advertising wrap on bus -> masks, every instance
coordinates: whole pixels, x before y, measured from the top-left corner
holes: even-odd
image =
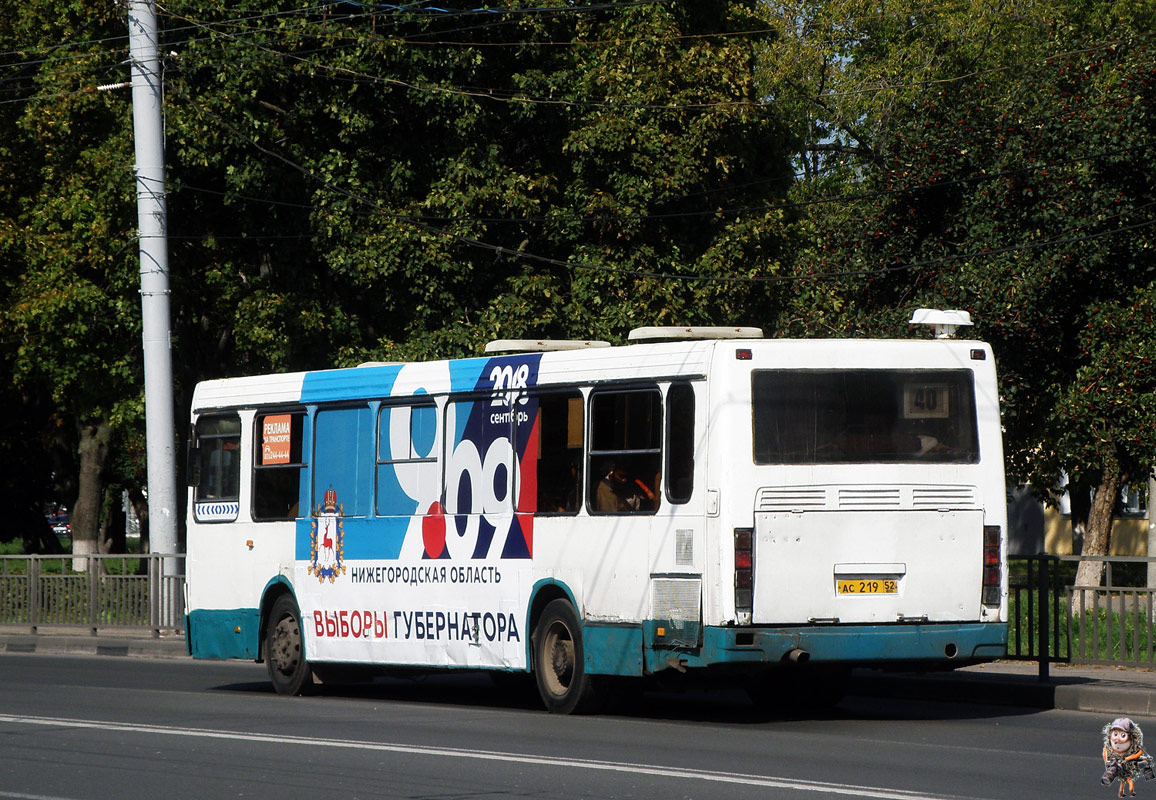
[[[712,329],[708,338],[611,346],[596,342],[530,343],[537,352],[206,381],[195,388],[189,464],[188,642],[194,657],[264,660],[277,692],[296,694],[339,675],[339,668],[472,669],[532,673],[548,710],[565,713],[591,709],[604,679],[701,672],[717,667],[748,682],[753,697],[821,675],[825,686],[848,664],[901,662],[946,667],[1000,656],[1006,644],[1007,586],[1003,459],[994,358],[984,343],[961,341],[765,341],[743,329]]]
[[[360,374],[364,392],[414,400],[447,385],[458,398],[446,404],[444,427],[439,427],[432,398],[427,404],[381,405],[378,426],[369,408],[320,409],[314,417],[313,496],[324,498],[297,527],[295,586],[306,629],[306,654],[309,659],[444,666],[526,668],[525,610],[532,581],[529,563],[533,546],[537,403],[525,390],[536,383],[538,356],[467,363],[445,364],[441,375],[425,371],[426,386],[410,380],[414,367],[369,368]],[[324,402],[334,387],[305,378],[301,402]],[[359,473],[370,461],[349,456],[377,441],[373,480]],[[445,431],[445,498],[438,457]],[[516,485],[523,495],[514,514],[509,496]],[[365,490],[376,485],[376,499]],[[345,384],[341,392],[359,391]]]

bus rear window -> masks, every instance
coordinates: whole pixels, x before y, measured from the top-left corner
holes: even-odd
[[[893,463],[976,463],[979,457],[972,372],[965,370],[908,371],[894,370],[758,370],[752,376],[754,459],[757,464]]]

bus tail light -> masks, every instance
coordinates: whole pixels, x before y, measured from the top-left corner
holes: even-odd
[[[999,526],[983,526],[983,567],[982,600],[983,605],[996,606],[1000,604],[1001,594],[1001,575],[1002,571],[1001,556],[1001,530]]]
[[[734,533],[735,595],[735,605],[736,615],[740,624],[750,624],[753,606],[753,528],[735,528]]]

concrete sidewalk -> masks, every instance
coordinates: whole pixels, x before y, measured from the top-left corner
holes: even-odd
[[[898,697],[953,702],[965,702],[1047,709],[1064,709],[1101,713],[1109,716],[1156,717],[1156,671],[1132,668],[1050,665],[1048,681],[1039,681],[1037,662],[1002,661],[943,672],[922,673],[856,669],[853,673],[848,693],[861,696]],[[116,634],[87,635],[74,633],[0,633],[0,653],[31,653],[189,659],[184,637],[178,635],[157,637]]]

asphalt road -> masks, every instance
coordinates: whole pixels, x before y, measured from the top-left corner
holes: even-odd
[[[615,713],[590,718],[546,715],[534,694],[495,689],[484,676],[445,676],[421,680],[387,680],[368,686],[332,689],[314,698],[286,698],[273,695],[259,664],[9,654],[0,656],[0,798],[95,800],[102,798],[464,798],[801,798],[805,797],[940,798],[1114,797],[1115,790],[1100,786],[1100,718],[1086,713],[886,699],[848,698],[832,711],[770,720],[758,716],[738,692],[649,693]],[[1139,796],[1156,791],[1155,785],[1137,787]]]

